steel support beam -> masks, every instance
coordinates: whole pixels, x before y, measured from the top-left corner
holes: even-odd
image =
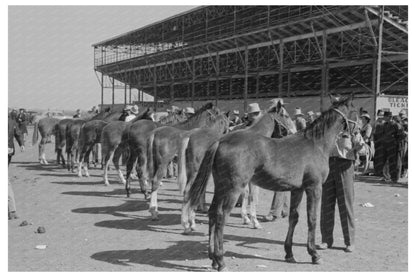
[[[115,98],[114,85],[114,77],[111,78],[112,88],[112,104],[114,107],[115,102]]]
[[[245,48],[244,67],[245,71],[244,84],[244,92],[243,96],[244,100],[244,110],[246,113],[247,109],[247,104],[248,86],[248,50],[247,44]]]
[[[101,112],[103,111],[104,99],[104,75],[105,74],[101,73]]]
[[[324,29],[324,33],[322,37],[323,41],[322,46],[322,63],[323,61],[322,70],[322,82],[321,86],[320,103],[320,109],[322,113],[323,111],[323,101],[324,97],[328,94],[328,74],[327,55],[327,36],[325,31]]]

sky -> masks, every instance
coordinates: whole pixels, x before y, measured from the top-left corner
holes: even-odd
[[[112,37],[144,26],[190,9],[196,6],[163,6],[8,6],[8,106],[13,107],[31,109],[56,109],[60,110],[89,109],[101,101],[101,88],[93,69],[93,44]],[[124,102],[124,90],[116,90],[115,99],[116,104]],[[104,103],[111,103],[111,89],[104,89]]]

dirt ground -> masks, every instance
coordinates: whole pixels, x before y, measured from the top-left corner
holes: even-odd
[[[119,182],[115,171],[111,170],[109,187],[103,186],[102,169],[91,169],[91,177],[82,179],[55,164],[55,157],[52,144],[47,145],[47,155],[50,165],[39,165],[38,160],[38,147],[28,144],[23,154],[18,149],[9,168],[9,179],[13,187],[20,219],[8,221],[8,271],[210,271],[210,261],[207,256],[207,215],[198,214],[198,231],[189,236],[183,235],[180,220],[181,199],[173,179],[165,180],[159,194],[160,221],[150,221],[147,202],[138,190],[137,180],[132,181],[136,189],[131,198],[126,198],[124,188]],[[241,223],[239,208],[235,208],[225,229],[225,260],[229,271],[408,271],[408,190],[407,181],[399,184],[388,184],[371,177],[359,177],[355,184],[356,249],[354,253],[344,253],[344,245],[338,215],[334,232],[334,248],[321,252],[324,264],[312,265],[305,244],[307,235],[305,197],[302,202],[301,214],[294,236],[294,252],[297,264],[285,263],[283,245],[288,225],[287,219],[262,224],[263,228],[255,230]],[[258,211],[259,217],[267,214],[274,193],[261,189]],[[41,234],[35,233],[39,226],[45,227],[46,233]],[[368,202],[374,205],[371,209],[359,205]],[[212,188],[208,188],[208,200],[212,198]],[[320,232],[318,226],[316,240],[320,243]],[[39,245],[47,245],[45,250],[35,249]],[[24,220],[32,225],[18,226]],[[29,128],[29,139],[32,134]]]

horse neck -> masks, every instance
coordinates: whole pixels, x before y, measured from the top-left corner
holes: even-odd
[[[220,114],[220,115],[215,116],[214,120],[206,127],[212,130],[213,130],[219,134],[221,134],[225,133],[227,127],[226,126],[226,120],[224,115]]]
[[[336,140],[338,136],[343,129],[344,122],[342,117],[338,116],[337,120],[336,120],[331,124],[329,126],[325,126],[323,130],[323,134],[321,138],[315,140],[315,145],[318,146],[322,147],[323,151],[323,153],[328,157],[333,148],[336,142]],[[336,111],[331,111],[334,112]]]
[[[275,125],[274,122],[273,118],[267,113],[266,113],[256,122],[249,128],[250,130],[256,132],[256,133],[270,138],[273,133]]]

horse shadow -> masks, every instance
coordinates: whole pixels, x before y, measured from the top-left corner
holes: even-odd
[[[16,162],[17,167],[21,167],[26,169],[27,170],[41,171],[44,170],[50,171],[59,170],[63,169],[63,166],[55,163],[50,163],[46,165],[45,164],[41,164],[38,162],[30,162],[26,163],[22,162]]]
[[[202,272],[213,271],[210,266],[204,265],[205,266],[186,265],[187,262],[192,261],[200,261],[205,264],[210,264],[207,255],[207,243],[198,241],[181,240],[179,241],[175,241],[173,245],[163,249],[156,249],[128,250],[115,250],[98,252],[90,256],[92,259],[116,265],[126,266],[139,265],[149,265],[155,267],[154,271],[157,271],[157,268],[173,269],[181,271],[191,271]],[[254,255],[237,253],[232,251],[226,251],[223,257],[231,258],[235,258],[243,260],[252,259],[276,262],[285,262],[285,259],[276,259]],[[297,262],[300,264],[311,264],[308,262]]]
[[[105,187],[102,180],[97,181],[93,181],[81,182],[79,178],[78,180],[74,181],[66,181],[50,182],[54,184],[67,185],[101,185],[104,187]],[[77,176],[71,175],[69,176],[74,178]],[[55,176],[65,176],[63,175],[52,175]]]
[[[120,196],[125,195],[126,193],[124,189],[113,189],[115,190],[108,192],[110,191],[73,191],[63,192],[62,194],[68,195],[83,196],[105,197],[109,197]]]
[[[380,180],[380,177],[357,175],[355,179],[356,181],[368,183],[372,184],[374,186],[387,186],[401,188],[408,188],[408,183],[399,182],[401,183],[386,182],[382,180]]]

